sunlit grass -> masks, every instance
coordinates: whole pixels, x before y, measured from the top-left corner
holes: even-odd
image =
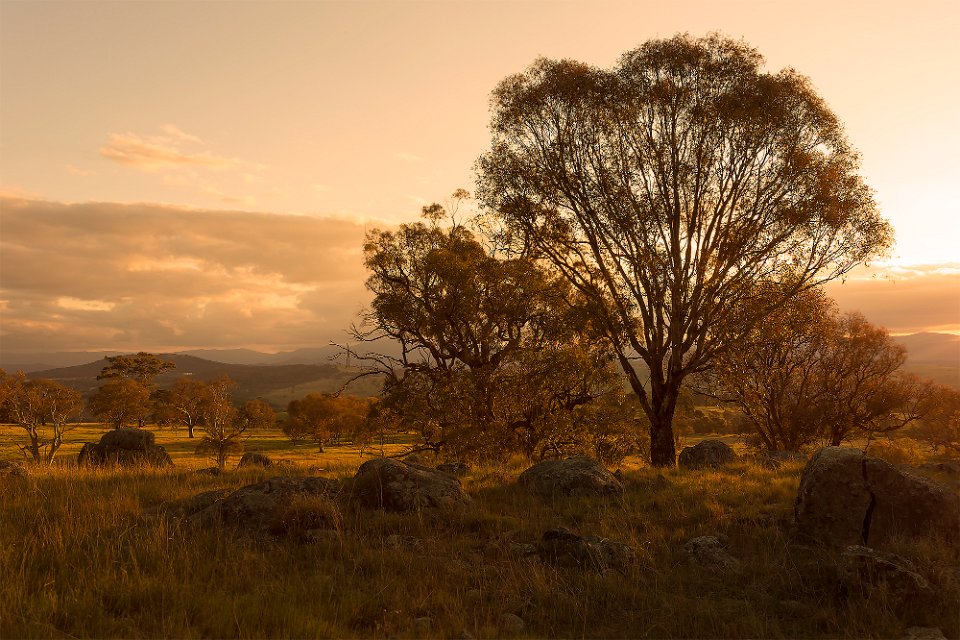
[[[212,489],[237,488],[277,473],[268,469],[233,470],[216,477],[193,473],[187,466],[169,471],[95,471],[72,468],[32,469],[27,478],[0,482],[0,637],[457,637],[464,629],[476,637],[504,636],[497,626],[501,613],[518,614],[527,624],[523,637],[732,637],[795,638],[816,637],[877,638],[900,637],[908,625],[936,626],[951,638],[960,632],[953,606],[960,598],[958,549],[929,540],[897,541],[893,550],[912,559],[937,588],[933,602],[905,609],[884,599],[845,596],[838,587],[838,551],[799,545],[791,536],[792,510],[801,464],[771,471],[743,462],[718,471],[664,471],[668,484],[656,481],[657,471],[632,464],[624,471],[626,491],[620,498],[537,498],[513,484],[525,463],[515,459],[504,466],[477,468],[462,480],[475,503],[462,512],[399,514],[360,510],[343,501],[338,508],[337,535],[310,544],[293,537],[260,541],[231,530],[195,531],[177,523],[143,516],[143,509]],[[639,561],[624,573],[561,569],[519,558],[509,543],[533,542],[554,525],[625,542],[637,548]],[[725,575],[687,563],[683,542],[697,535],[720,535],[743,564],[742,571]],[[416,537],[420,543],[412,548],[389,546],[391,534]],[[350,476],[360,459],[338,461],[335,475]],[[429,633],[415,619],[430,617]],[[303,465],[283,472],[306,473]]]

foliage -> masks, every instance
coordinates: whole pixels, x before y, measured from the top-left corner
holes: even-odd
[[[401,419],[403,427],[419,432],[423,447],[457,460],[501,457],[517,449],[530,458],[572,443],[572,411],[620,384],[612,373],[603,343],[589,332],[576,294],[562,280],[550,277],[536,262],[522,256],[500,257],[454,219],[446,229],[439,224],[448,215],[439,204],[423,208],[430,223],[403,224],[397,231],[374,231],[366,237],[365,264],[371,272],[366,286],[376,294],[364,328],[355,330],[354,337],[364,343],[390,339],[399,345],[400,355],[359,356],[368,366],[367,373],[384,374],[383,406]]]
[[[176,367],[175,363],[163,359],[152,353],[140,352],[136,354],[121,355],[105,358],[108,364],[104,367],[96,379],[132,379],[148,387],[152,385],[155,378],[165,371]]]
[[[357,433],[365,419],[370,406],[370,400],[348,395],[336,395],[312,393],[299,400],[291,401],[287,408],[287,418],[282,427],[285,433],[294,441],[310,440],[318,445],[320,452],[324,451],[324,445],[339,442],[344,435]]]
[[[539,60],[525,72],[505,78],[493,95],[492,149],[479,160],[481,201],[502,222],[502,239],[545,260],[585,298],[593,325],[611,341],[619,362],[649,420],[652,462],[661,467],[675,464],[672,421],[680,388],[688,376],[708,369],[714,357],[739,342],[738,332],[779,308],[797,292],[839,276],[890,245],[892,229],[877,213],[871,194],[858,174],[858,160],[845,138],[841,124],[804,77],[789,69],[773,74],[762,71],[762,56],[744,43],[713,36],[700,39],[680,36],[652,41],[623,55],[617,67],[608,71],[570,60]],[[761,280],[781,283],[774,296],[753,297]],[[649,381],[635,359],[649,370]]]
[[[150,388],[136,379],[120,377],[110,380],[98,389],[90,398],[87,405],[87,410],[93,415],[100,418],[105,423],[117,429],[133,424],[143,425],[152,411],[151,393]]]
[[[20,447],[24,455],[29,455],[34,462],[51,464],[63,443],[64,434],[76,426],[71,420],[79,416],[83,408],[83,401],[80,393],[51,380],[43,379],[29,379],[21,371],[9,376],[0,368],[0,412],[4,418],[23,429],[27,434],[28,442]]]
[[[914,377],[899,370],[906,357],[905,349],[893,341],[885,330],[871,325],[859,313],[840,314],[832,303],[820,290],[808,290],[797,295],[780,310],[756,324],[738,348],[720,355],[715,361],[713,376],[720,396],[738,406],[752,424],[761,446],[771,450],[796,450],[824,438],[834,447],[854,435],[891,432],[919,419],[925,411],[924,406],[930,388]]]
[[[196,449],[198,454],[207,455],[213,459],[219,468],[223,468],[229,456],[243,452],[243,437],[249,425],[248,421],[238,419],[238,411],[231,397],[231,393],[234,383],[230,378],[225,376],[207,384],[203,391],[200,406],[201,425],[204,434]]]
[[[202,409],[207,383],[192,376],[183,375],[177,379],[171,389],[155,392],[154,397],[155,401],[154,416],[159,424],[172,424],[186,426],[189,438],[193,438],[195,429],[202,421]]]
[[[262,400],[258,399],[252,399],[244,402],[241,406],[238,413],[238,420],[243,423],[246,431],[257,430],[264,430],[273,426],[276,422],[276,413],[270,405]]]
[[[923,406],[923,416],[914,426],[912,433],[915,438],[929,445],[935,453],[943,452],[951,456],[960,458],[960,390],[953,387],[938,384],[931,387]]]

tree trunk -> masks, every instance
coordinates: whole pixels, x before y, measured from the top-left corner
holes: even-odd
[[[655,467],[673,467],[676,463],[676,451],[672,424],[680,389],[680,380],[676,377],[665,381],[654,375],[651,379],[651,400],[647,414],[650,424],[650,451],[651,465]]]
[[[188,434],[188,438],[194,438],[194,425],[192,424],[187,424]]]
[[[672,417],[665,420],[651,421],[650,426],[650,455],[652,467],[673,467],[676,463],[676,454],[672,424]]]

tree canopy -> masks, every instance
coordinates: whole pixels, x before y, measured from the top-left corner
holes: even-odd
[[[503,238],[548,263],[587,300],[593,323],[609,340],[650,423],[652,462],[661,466],[675,464],[672,420],[680,387],[688,375],[708,369],[716,355],[737,342],[738,337],[801,290],[838,277],[890,246],[891,226],[878,214],[871,192],[858,174],[858,157],[845,138],[841,123],[804,77],[789,69],[774,73],[763,72],[761,55],[746,44],[716,36],[700,39],[678,36],[649,42],[623,55],[614,69],[604,70],[570,60],[539,60],[524,72],[504,79],[492,96],[492,147],[479,161],[479,200],[503,222]],[[778,282],[775,295],[758,296],[758,282]]]

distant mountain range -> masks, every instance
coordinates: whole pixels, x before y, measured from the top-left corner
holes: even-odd
[[[180,375],[190,374],[206,381],[226,374],[239,384],[235,393],[238,399],[261,397],[279,407],[312,391],[330,392],[337,389],[358,371],[355,361],[349,361],[337,346],[315,347],[271,354],[247,349],[201,349],[161,355],[178,366],[158,378],[158,385],[167,386]],[[88,395],[102,383],[95,378],[104,366],[104,358],[121,352],[96,352],[0,353],[0,366],[8,372],[22,370],[32,376],[55,379]],[[906,347],[909,355],[905,368],[919,375],[932,378],[940,382],[960,387],[960,335],[939,333],[919,333],[911,335],[894,336],[894,340]],[[379,380],[365,379],[350,388],[348,392],[360,395],[374,395],[379,387]]]
[[[202,380],[211,380],[227,375],[237,384],[233,394],[238,401],[256,398],[261,398],[278,408],[284,408],[289,401],[313,392],[331,393],[338,390],[359,372],[357,368],[343,366],[328,362],[320,364],[243,364],[220,362],[185,354],[158,354],[161,358],[173,362],[177,367],[158,376],[156,380],[159,387],[168,389],[179,376],[190,375]],[[28,372],[31,377],[53,379],[88,396],[104,383],[96,378],[107,362],[102,358],[77,365]],[[350,385],[346,392],[358,395],[375,395],[379,390],[379,381],[373,378],[367,378]]]
[[[176,355],[192,356],[206,360],[227,364],[247,365],[329,364],[339,361],[346,364],[346,360],[338,346],[327,346],[316,348],[303,348],[291,351],[268,353],[247,349],[203,349],[179,351]],[[0,353],[0,366],[8,371],[22,370],[26,373],[86,364],[126,352],[120,351],[42,352]]]

